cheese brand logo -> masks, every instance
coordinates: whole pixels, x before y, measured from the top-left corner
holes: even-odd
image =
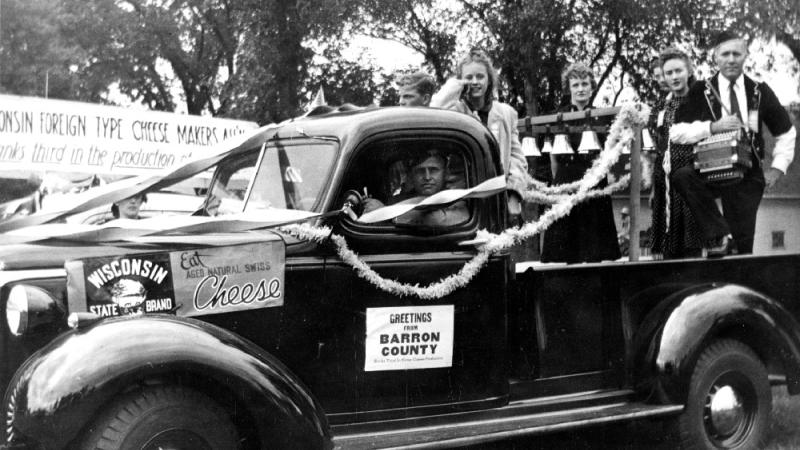
[[[89,274],[86,278],[86,285],[88,292],[88,310],[103,317],[123,315],[138,315],[146,313],[169,312],[174,310],[175,304],[168,260],[164,255],[148,255],[147,256],[103,258],[90,262],[86,268]]]

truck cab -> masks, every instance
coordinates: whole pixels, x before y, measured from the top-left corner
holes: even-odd
[[[792,394],[800,391],[800,328],[795,319],[798,255],[681,261],[622,261],[571,265],[512,262],[508,249],[491,254],[467,284],[430,298],[414,295],[403,286],[425,286],[462,275],[475,261],[484,231],[498,233],[508,227],[505,192],[473,197],[464,193],[502,174],[497,143],[488,130],[467,114],[424,108],[386,108],[306,117],[263,129],[180,173],[187,176],[217,164],[209,194],[194,220],[146,234],[136,227],[91,241],[67,233],[20,242],[19,232],[0,247],[0,310],[7,317],[2,326],[7,447],[110,448],[329,448],[452,447],[596,424],[652,417],[672,421],[681,442],[689,448],[757,448],[769,415],[769,373],[781,374]],[[450,201],[419,208],[410,168],[434,154],[443,170],[444,189],[456,196]],[[169,308],[121,313],[114,300],[99,287],[127,277],[145,286],[146,296],[156,292]],[[413,205],[405,213],[372,223],[361,220],[370,199],[385,205]],[[154,272],[123,273],[137,260],[161,261],[168,272],[155,289],[146,278]],[[144,187],[152,190],[173,176]]]

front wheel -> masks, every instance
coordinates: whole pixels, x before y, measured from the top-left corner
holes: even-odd
[[[736,340],[724,339],[712,343],[700,356],[693,372],[686,406],[677,423],[681,447],[687,449],[759,449],[766,430],[771,409],[771,391],[765,367],[751,348]]]
[[[108,408],[94,425],[79,448],[83,450],[167,450],[225,450],[238,448],[237,430],[224,410],[208,397],[195,391],[181,387],[157,386],[130,393],[117,401]]]

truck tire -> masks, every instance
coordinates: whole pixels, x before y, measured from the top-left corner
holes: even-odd
[[[223,450],[234,449],[238,447],[237,431],[226,412],[210,398],[198,392],[181,387],[155,386],[130,393],[114,403],[102,414],[79,447],[83,450],[147,450],[167,449],[174,450],[189,449]]]
[[[714,342],[702,352],[692,374],[686,407],[677,420],[678,435],[682,449],[734,449],[741,450],[762,448],[761,443],[767,428],[772,401],[768,375],[764,366],[752,349],[737,340],[723,339]]]

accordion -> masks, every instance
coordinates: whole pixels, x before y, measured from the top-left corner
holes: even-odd
[[[717,133],[702,141],[695,144],[693,152],[694,156],[694,167],[707,182],[726,182],[737,181],[742,178],[747,170],[753,166],[753,155],[751,144],[745,131],[740,130]]]

